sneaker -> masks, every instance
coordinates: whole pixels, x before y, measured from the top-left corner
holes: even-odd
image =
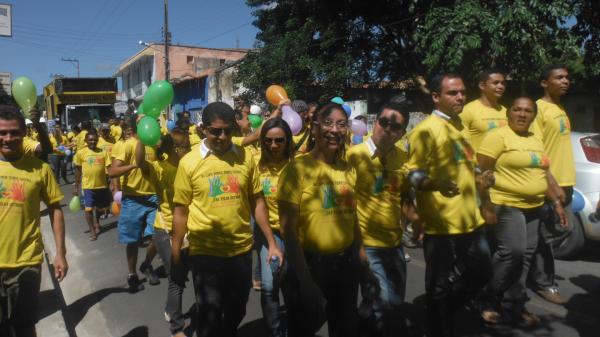
[[[167,323],[168,321],[168,324],[171,320],[171,318],[169,314],[165,311],[164,313],[164,317]]]
[[[261,281],[259,280],[253,280],[252,282],[252,286],[253,290],[257,291],[261,291],[262,285]]]
[[[128,276],[127,281],[130,293],[135,293],[144,289],[144,287],[141,283],[137,275],[138,274],[132,274]]]
[[[146,277],[150,285],[156,285],[160,284],[160,281],[153,268],[151,264],[146,262],[145,262],[140,265],[140,270]]]
[[[535,291],[537,294],[545,300],[552,303],[559,305],[563,305],[567,303],[567,302],[560,294],[557,288],[553,287],[554,288],[539,289]]]
[[[411,261],[411,256],[407,253],[404,254],[405,262],[407,263]]]

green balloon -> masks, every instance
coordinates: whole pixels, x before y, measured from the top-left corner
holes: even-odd
[[[11,91],[12,91],[12,95],[25,114],[28,115],[30,110],[36,105],[37,99],[36,89],[34,84],[29,78],[25,77],[19,77],[13,81]]]
[[[140,140],[144,145],[151,146],[155,146],[159,142],[161,134],[160,127],[158,123],[155,118],[149,116],[145,116],[138,122],[137,129],[137,134]]]
[[[145,92],[143,102],[145,114],[152,117],[157,118],[164,109],[171,104],[174,96],[174,90],[172,85],[168,81],[162,80],[161,81],[157,81],[151,84],[147,91]]]
[[[144,114],[145,109],[143,103],[138,107],[137,112],[137,114]]]
[[[248,115],[248,118],[253,129],[259,128],[262,123],[262,117],[258,115]]]
[[[78,212],[80,209],[80,199],[78,196],[74,196],[69,203],[69,210],[73,212]]]

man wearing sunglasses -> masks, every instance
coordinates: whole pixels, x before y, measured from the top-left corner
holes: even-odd
[[[355,189],[357,200],[357,214],[370,270],[375,277],[376,284],[367,284],[368,277],[362,277],[361,288],[363,292],[363,309],[371,302],[376,324],[377,336],[396,336],[401,333],[403,320],[398,307],[404,302],[406,279],[406,263],[402,245],[403,226],[401,222],[402,212],[416,221],[414,207],[407,190],[405,165],[409,155],[394,144],[404,135],[409,119],[409,114],[405,105],[397,103],[388,103],[383,106],[378,113],[371,137],[364,142],[351,148],[348,152],[348,162],[355,168],[358,178]],[[367,293],[367,289],[375,290]]]
[[[181,270],[181,248],[185,234],[188,234],[190,260],[196,297],[196,312],[198,319],[197,336],[235,336],[238,325],[245,315],[252,275],[251,266],[251,254],[253,239],[250,223],[250,215],[254,217],[267,242],[268,250],[267,261],[276,256],[283,264],[283,256],[275,241],[269,224],[267,207],[263,194],[256,163],[249,151],[232,143],[232,134],[236,122],[234,110],[225,103],[216,102],[208,104],[202,114],[202,130],[206,137],[198,147],[181,159],[174,182],[174,209],[172,251],[172,271]]]

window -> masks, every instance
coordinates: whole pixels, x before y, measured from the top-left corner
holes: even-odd
[[[193,56],[188,55],[186,58],[187,65],[188,64],[193,64],[194,58]]]

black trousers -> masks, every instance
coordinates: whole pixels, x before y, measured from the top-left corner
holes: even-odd
[[[251,286],[252,270],[251,251],[243,254],[231,257],[221,257],[202,255],[194,255],[189,257],[192,270],[198,320],[197,337],[232,337],[236,336],[238,326],[245,315],[247,303]]]
[[[486,238],[484,226],[470,233],[447,235],[424,235],[424,251],[426,263],[426,304],[427,336],[454,336],[454,312],[462,306],[469,298],[479,292],[488,281],[491,275],[491,262],[490,249]]]

